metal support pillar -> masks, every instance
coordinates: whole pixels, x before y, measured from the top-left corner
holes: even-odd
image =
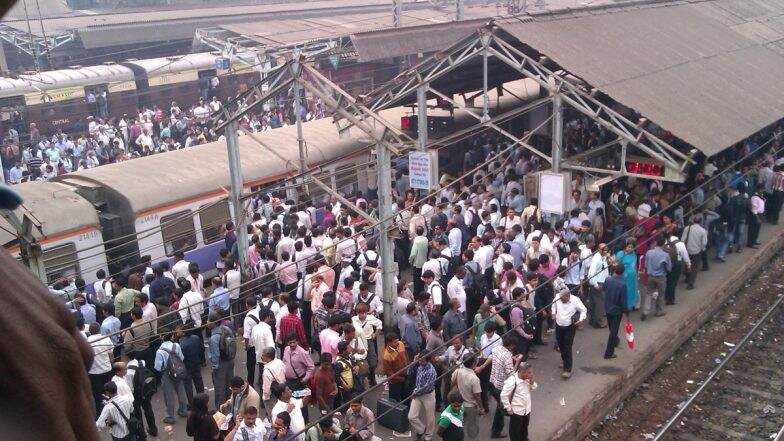
[[[428,137],[427,106],[427,96],[428,84],[426,83],[420,86],[417,90],[417,115],[418,137],[418,148],[422,150],[426,149]]]
[[[456,21],[460,21],[464,20],[464,14],[465,0],[456,0]]]
[[[553,172],[558,173],[560,172],[563,149],[563,113],[562,98],[559,92],[552,95],[552,149],[551,153],[552,161],[552,168]],[[553,80],[554,89],[555,91],[555,81]]]
[[[482,52],[483,62],[483,88],[482,92],[483,96],[483,111],[482,122],[486,121],[490,119],[489,114],[489,107],[488,84],[488,52],[487,47],[489,43],[490,37],[486,35],[482,36],[482,41],[484,48]]]
[[[234,121],[226,125],[225,134],[227,142],[228,158],[231,188],[230,196],[230,200],[233,212],[238,251],[240,270],[244,278],[249,276],[247,255],[249,243],[242,200],[243,186],[240,157],[238,135],[238,124]]]
[[[376,149],[378,177],[379,215],[380,223],[379,246],[382,265],[382,301],[384,305],[384,329],[394,329],[397,324],[395,301],[397,290],[395,284],[395,276],[397,272],[397,265],[394,259],[394,243],[389,233],[392,223],[391,164],[391,156],[389,150],[379,142]]]
[[[301,99],[301,91],[302,89],[299,82],[300,81],[298,73],[299,71],[299,55],[296,51],[294,54],[294,62],[291,68],[295,79],[293,83],[294,99],[294,107],[296,122],[298,147],[299,149],[299,168],[301,172],[306,171],[305,152],[305,145],[303,135],[302,124]]]
[[[398,28],[402,26],[403,0],[393,0],[393,27]]]

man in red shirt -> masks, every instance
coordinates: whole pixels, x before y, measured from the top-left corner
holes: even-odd
[[[299,302],[295,299],[290,299],[287,303],[289,313],[281,318],[279,328],[277,331],[278,339],[278,343],[282,345],[281,339],[293,334],[297,336],[298,345],[309,351],[309,347],[302,320],[297,314],[299,307]]]

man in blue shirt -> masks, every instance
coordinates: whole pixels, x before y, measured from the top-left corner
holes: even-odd
[[[416,302],[410,302],[407,306],[405,315],[400,316],[398,325],[400,332],[401,338],[404,342],[409,359],[413,359],[414,355],[418,353],[422,347],[422,335],[417,326],[415,317],[419,316]]]
[[[234,354],[230,354],[230,359],[222,359],[220,347],[223,332],[229,337],[233,332],[230,328],[222,324],[222,315],[216,311],[209,313],[207,327],[210,332],[209,345],[210,364],[211,366],[214,391],[215,406],[217,408],[225,402],[229,394],[229,385],[234,375]]]
[[[651,303],[654,302],[656,311],[654,315],[658,317],[666,314],[662,309],[662,299],[666,290],[666,281],[667,275],[672,269],[672,261],[670,255],[661,248],[665,243],[665,237],[660,235],[656,237],[656,246],[646,252],[645,257],[645,265],[648,278],[647,289],[643,291],[641,320],[645,320],[651,309]]]
[[[424,351],[414,357],[414,364],[410,366],[408,374],[415,377],[415,387],[412,393],[412,397],[408,416],[414,439],[419,439],[423,438],[427,440],[432,439],[435,426],[434,408],[436,410],[435,397],[435,383],[437,375],[434,367],[431,363],[431,354]]]
[[[156,300],[162,297],[168,303],[170,295],[175,291],[176,287],[175,282],[165,276],[165,269],[162,264],[158,264],[153,269],[153,273],[155,278],[150,284],[149,296],[152,303],[157,303]]]
[[[167,371],[171,357],[177,357],[181,360],[185,359],[183,353],[179,344],[174,342],[176,334],[175,331],[164,335],[165,340],[156,352],[154,367],[155,371],[160,374],[161,382],[163,387],[166,412],[166,417],[162,421],[167,424],[175,424],[174,413],[175,398],[179,405],[177,413],[181,417],[187,416],[187,397],[184,385],[184,380],[181,378],[175,380]]]
[[[120,350],[118,346],[120,337],[119,330],[120,332],[121,326],[120,319],[114,316],[115,312],[114,303],[110,302],[102,306],[105,317],[101,323],[100,330],[101,335],[109,335],[109,337],[114,346],[114,357],[117,358],[120,354]]]
[[[222,316],[226,316],[230,307],[230,302],[229,291],[224,287],[220,278],[214,277],[212,280],[213,292],[208,301],[210,315],[214,312],[219,312]]]

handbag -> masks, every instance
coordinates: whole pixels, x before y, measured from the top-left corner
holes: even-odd
[[[132,411],[127,418],[115,401],[110,404],[114,405],[126,424],[126,426],[129,432],[130,440],[135,441],[140,438],[138,436],[144,433],[141,423],[136,417]]]

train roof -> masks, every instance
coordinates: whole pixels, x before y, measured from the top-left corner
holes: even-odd
[[[16,78],[0,77],[0,97],[8,97],[43,91],[75,87],[81,87],[101,84],[114,83],[134,80],[134,74],[130,68],[117,64],[106,64],[41,72],[32,74],[22,74]]]
[[[126,66],[139,68],[149,76],[156,76],[182,72],[185,71],[215,69],[215,60],[221,56],[208,52],[204,53],[198,53],[149,59],[126,61],[122,64]]]
[[[228,193],[230,186],[226,141],[220,140],[211,143],[166,153],[75,172],[55,179],[76,183],[80,181],[96,183],[112,189],[127,198],[134,213],[142,213],[170,204],[189,200],[223,189]],[[295,172],[299,159],[296,127],[292,125],[254,135],[275,150],[275,155],[246,135],[239,135],[240,154],[244,184],[248,185],[275,180]],[[356,128],[351,130],[351,137],[341,139],[330,117],[305,123],[304,137],[306,141],[307,165],[311,167],[358,152],[372,144],[372,140]],[[403,115],[403,109],[395,109],[386,113],[391,122]]]
[[[100,185],[111,189],[127,199],[134,213],[138,215],[165,206],[201,197],[208,194],[221,191],[229,192],[230,184],[226,143],[222,140],[212,143],[75,172],[53,179],[76,185]],[[239,136],[240,155],[244,182],[246,186],[277,180],[296,172],[299,159],[296,126],[292,125],[254,135],[276,152],[274,154],[246,135]],[[303,131],[306,147],[306,163],[310,167],[361,152],[375,143],[357,128],[351,128],[349,137],[341,139],[330,117],[304,123]],[[504,85],[511,94],[504,94],[500,99],[501,109],[506,110],[521,103],[519,97],[529,99],[538,96],[538,88],[532,81],[518,80]],[[408,107],[396,107],[381,111],[381,115],[391,123],[397,125],[402,117],[411,113]],[[455,111],[456,125],[461,128],[477,122],[463,111]],[[496,103],[496,90],[489,92],[492,109]]]
[[[29,216],[34,223],[40,222],[42,233],[33,227],[33,236],[39,239],[52,238],[64,234],[78,231],[85,227],[99,226],[98,214],[91,203],[76,193],[75,188],[56,182],[44,182],[40,181],[18,184],[11,187],[23,198],[23,205],[14,211],[21,220],[24,215]],[[0,218],[0,244],[6,245],[17,240],[13,227],[4,218]]]

